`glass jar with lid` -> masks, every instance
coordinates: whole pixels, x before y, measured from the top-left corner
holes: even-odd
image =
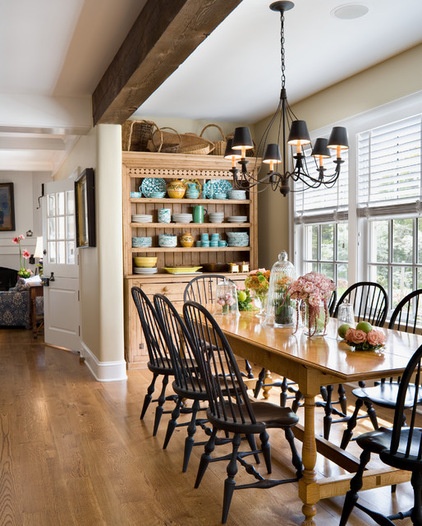
[[[296,318],[297,314],[296,307],[296,301],[291,299],[288,292],[289,286],[297,277],[294,265],[288,259],[287,251],[283,251],[278,255],[278,259],[273,265],[271,269],[267,302],[265,315],[264,324],[276,327],[292,327],[296,325]]]
[[[216,291],[216,295],[217,313],[228,315],[228,314],[235,315],[239,315],[238,305],[237,290],[236,286],[234,282],[225,278],[217,284]]]

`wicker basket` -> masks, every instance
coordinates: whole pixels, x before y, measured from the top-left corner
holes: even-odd
[[[205,155],[209,154],[214,150],[214,146],[213,142],[203,138],[193,133],[183,133],[181,137],[180,153],[190,154]]]
[[[148,150],[152,152],[173,153],[180,153],[180,148],[182,140],[180,135],[175,129],[168,127],[157,128],[157,129],[153,134],[151,139],[148,143]]]
[[[180,134],[172,128],[168,127],[164,127],[156,130],[148,144],[149,151],[153,151],[167,153],[178,153],[189,154],[208,155],[214,148],[214,144],[210,141],[192,133],[186,133]]]
[[[156,124],[151,121],[142,120],[138,121],[134,120],[126,120],[122,126],[122,151],[147,151],[148,145],[148,141],[150,141],[153,135],[154,129],[157,128]]]
[[[227,144],[227,138],[225,137],[221,127],[216,124],[210,123],[203,128],[200,134],[200,137],[202,137],[204,132],[209,128],[213,127],[217,129],[221,135],[222,139],[221,140],[213,141],[213,143],[214,147],[212,151],[212,155],[216,155],[223,156],[225,152]]]

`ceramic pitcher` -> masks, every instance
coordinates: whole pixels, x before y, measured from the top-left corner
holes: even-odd
[[[203,205],[193,206],[193,222],[196,223],[204,223],[205,215],[207,212]]]

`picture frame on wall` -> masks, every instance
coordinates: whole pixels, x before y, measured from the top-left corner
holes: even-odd
[[[75,181],[75,203],[76,225],[76,244],[77,248],[95,247],[96,243],[95,204],[95,185],[94,170],[87,167]]]
[[[0,183],[0,231],[15,231],[15,219],[14,196],[14,183]]]

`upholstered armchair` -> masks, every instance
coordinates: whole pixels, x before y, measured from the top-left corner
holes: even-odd
[[[1,287],[0,294],[0,327],[18,327],[31,328],[31,302],[29,289],[23,284],[17,282],[17,270],[4,268],[0,267],[0,283]]]

